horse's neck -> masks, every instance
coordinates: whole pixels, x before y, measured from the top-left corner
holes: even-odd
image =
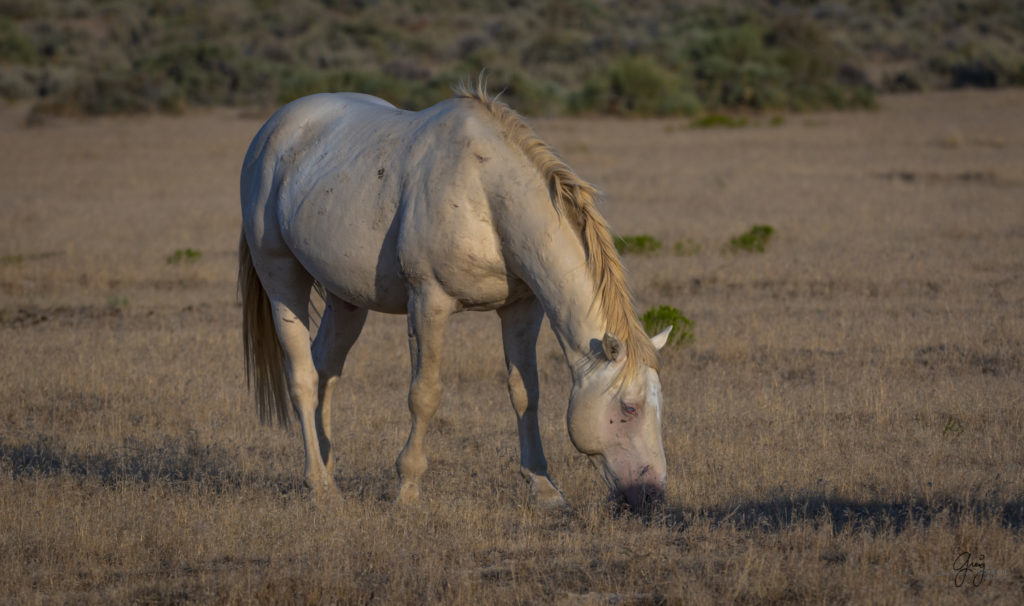
[[[600,306],[595,304],[594,286],[581,249],[574,266],[567,268],[558,263],[553,263],[537,282],[534,288],[535,294],[543,304],[553,331],[556,335],[574,375],[586,366],[583,362],[592,358],[600,349],[600,340],[604,333],[604,321],[599,317]]]
[[[545,189],[535,189],[531,194],[523,197],[507,197],[508,205],[497,219],[505,224],[498,228],[504,232],[504,239],[517,261],[519,277],[527,283],[544,308],[553,331],[556,335],[574,375],[600,350],[600,340],[604,334],[605,326],[599,305],[595,304],[595,289],[580,238],[567,218],[557,216]]]

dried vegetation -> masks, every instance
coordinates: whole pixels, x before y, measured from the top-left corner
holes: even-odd
[[[406,434],[407,348],[402,317],[371,316],[335,398],[340,496],[313,503],[301,486],[301,444],[295,432],[259,426],[242,376],[240,313],[234,292],[238,162],[259,121],[223,109],[168,117],[56,121],[36,129],[22,129],[23,112],[0,110],[0,256],[0,601],[12,603],[651,603],[1020,603],[1024,586],[1024,259],[1022,92],[1010,90],[884,97],[879,113],[819,114],[769,128],[676,130],[672,121],[543,120],[536,125],[575,168],[607,191],[606,215],[618,231],[695,244],[692,255],[665,250],[625,257],[641,308],[670,304],[695,321],[695,342],[664,353],[665,443],[670,472],[667,508],[653,520],[617,517],[604,506],[599,478],[569,443],[563,426],[568,374],[550,331],[541,335],[542,429],[553,473],[572,505],[564,515],[533,512],[518,474],[514,420],[503,385],[498,323],[492,314],[465,314],[452,322],[444,376],[445,400],[431,429],[424,501],[411,509],[396,508],[393,463]],[[778,230],[763,254],[723,254],[719,246],[756,223]],[[964,552],[986,566],[959,577],[953,567]],[[203,251],[190,262],[167,263],[168,251]],[[938,144],[952,128],[963,134],[956,146]],[[994,179],[959,179],[961,174],[992,174]]]

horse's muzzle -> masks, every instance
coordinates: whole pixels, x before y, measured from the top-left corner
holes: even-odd
[[[591,461],[601,472],[609,491],[609,500],[619,505],[623,505],[634,513],[649,513],[663,502],[665,498],[666,475],[661,466],[650,465],[634,466],[629,464],[621,465],[610,464],[603,455],[591,456]],[[614,469],[618,468],[619,474]]]
[[[638,482],[623,487],[621,491],[621,498],[625,500],[626,504],[631,511],[635,513],[648,513],[654,508],[664,502],[665,496],[665,488],[663,483],[658,483]]]

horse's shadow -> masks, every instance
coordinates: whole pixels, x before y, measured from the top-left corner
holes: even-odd
[[[301,480],[292,476],[240,471],[236,453],[217,445],[201,444],[195,436],[176,438],[167,436],[156,442],[127,441],[114,452],[83,454],[72,452],[45,436],[38,436],[32,441],[15,445],[0,440],[0,470],[9,469],[14,480],[63,475],[81,479],[92,479],[109,486],[127,483],[197,487],[215,492],[233,492],[250,486],[285,494],[304,492]],[[928,500],[857,500],[814,495],[795,495],[743,501],[733,505],[694,509],[670,505],[642,517],[651,523],[662,522],[674,527],[685,528],[705,520],[713,526],[776,532],[804,523],[829,524],[835,532],[854,531],[901,533],[911,527],[929,526],[938,521],[967,519],[990,520],[1015,531],[1024,530],[1024,498],[973,500],[939,497]],[[339,486],[345,493],[356,493],[365,498],[380,498],[367,484],[379,484],[382,478],[339,478]]]
[[[218,493],[237,492],[242,490],[304,496],[309,492],[299,475],[292,472],[241,471],[240,454],[218,445],[201,444],[195,435],[180,437],[165,436],[155,441],[125,440],[121,446],[94,454],[75,453],[48,436],[38,435],[31,441],[13,445],[0,439],[0,477],[9,472],[12,478],[18,480],[65,475],[76,479],[96,481],[105,486],[129,484],[146,485],[161,485],[184,489],[197,489]],[[390,499],[387,491],[374,489],[382,484],[382,477],[357,474],[334,478],[342,493],[380,501]],[[251,455],[258,457],[271,457],[269,452]]]
[[[194,436],[183,438],[165,437],[154,443],[128,439],[113,451],[90,454],[77,453],[57,444],[49,436],[38,436],[32,441],[20,444],[10,444],[0,440],[0,470],[7,466],[14,480],[64,475],[74,478],[93,480],[107,486],[129,483],[181,486],[195,486],[216,492],[235,491],[246,485],[263,485],[281,493],[289,493],[301,489],[301,481],[252,472],[239,471],[237,455],[219,446],[201,444]]]
[[[991,520],[1016,532],[1024,528],[1024,497],[1005,500],[967,501],[950,497],[937,497],[929,499],[879,500],[859,500],[812,495],[795,495],[761,500],[753,499],[729,506],[718,506],[698,510],[674,507],[667,507],[662,514],[666,523],[683,528],[690,526],[698,520],[708,520],[712,526],[775,532],[805,523],[827,524],[837,533],[848,531],[900,534],[909,528],[930,526],[939,521],[955,521],[967,519]]]

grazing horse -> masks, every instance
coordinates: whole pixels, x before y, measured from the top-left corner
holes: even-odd
[[[546,313],[570,368],[573,383],[566,416],[571,443],[594,462],[615,498],[639,508],[664,496],[666,466],[661,437],[661,393],[657,352],[667,340],[668,330],[650,339],[639,322],[607,224],[595,207],[596,189],[576,175],[512,109],[478,88],[460,87],[453,98],[419,112],[403,111],[380,99],[355,93],[317,94],[294,101],[276,112],[256,134],[245,157],[240,179],[242,227],[239,251],[239,286],[243,299],[243,333],[247,380],[254,386],[261,419],[287,423],[289,400],[299,417],[305,449],[305,483],[316,493],[334,489],[330,405],[332,391],[369,310],[406,315],[412,367],[408,403],[412,420],[408,440],[398,457],[399,503],[417,500],[425,468],[424,437],[441,395],[439,373],[445,324],[451,314],[465,310],[496,310],[501,322],[509,395],[517,418],[522,474],[529,484],[532,502],[542,506],[565,506],[563,496],[550,479],[538,429],[538,377],[535,347],[543,317]],[[322,288],[326,302],[317,334],[310,346],[308,307],[313,287]]]

